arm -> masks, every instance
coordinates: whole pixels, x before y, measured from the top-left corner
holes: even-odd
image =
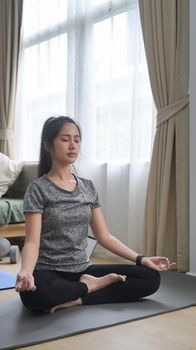
[[[38,213],[26,213],[25,216],[25,243],[22,252],[22,262],[21,269],[17,276],[17,280],[15,288],[17,292],[27,290],[31,290],[33,291],[37,288],[34,284],[33,272],[38,258],[40,241],[41,228],[41,224],[42,214]]]
[[[93,232],[98,243],[102,246],[110,251],[115,254],[131,261],[135,262],[138,253],[133,250],[129,248],[118,239],[111,234],[108,228],[106,223],[102,212],[100,208],[96,208],[91,210],[91,218],[90,225]]]
[[[128,247],[110,233],[106,224],[104,217],[100,208],[96,208],[91,210],[91,218],[90,225],[97,241],[100,245],[109,250],[115,254],[119,256],[134,262],[136,261],[136,258],[139,254],[133,250]],[[141,264],[150,268],[154,269],[158,271],[164,271],[168,270],[172,266],[176,264],[174,263],[171,264],[168,258],[164,257],[142,257]]]

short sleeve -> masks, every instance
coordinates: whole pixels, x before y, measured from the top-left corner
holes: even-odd
[[[44,205],[44,197],[39,187],[36,183],[32,182],[28,187],[25,194],[24,199],[24,213],[30,212],[39,213],[43,213]]]
[[[98,193],[93,183],[92,182],[91,180],[92,195],[93,199],[90,206],[91,206],[92,209],[101,207],[101,206]]]

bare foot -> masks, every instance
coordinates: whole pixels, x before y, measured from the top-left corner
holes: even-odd
[[[80,279],[80,282],[82,282],[86,284],[88,289],[88,293],[91,293],[95,291],[103,288],[111,284],[118,282],[125,282],[126,278],[126,276],[113,273],[98,278],[87,274],[82,275]],[[53,307],[49,310],[49,313],[53,314],[56,310],[76,306],[82,305],[82,300],[83,299],[79,298],[78,299],[66,302],[62,304],[57,305]]]
[[[66,302],[62,304],[57,305],[53,307],[49,310],[49,314],[50,312],[51,314],[55,312],[56,310],[64,308],[69,308],[69,307],[82,305],[82,300],[83,299],[79,298],[78,299]]]
[[[91,275],[85,274],[80,277],[80,282],[82,282],[86,284],[88,289],[88,293],[91,293],[103,288],[111,284],[118,282],[125,282],[126,278],[127,277],[123,275],[119,275],[115,273],[111,273],[102,277],[95,277]]]

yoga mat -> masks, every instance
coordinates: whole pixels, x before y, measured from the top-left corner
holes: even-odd
[[[162,282],[159,291],[153,295],[140,301],[132,303],[111,304],[107,304],[87,306],[81,306],[57,311],[53,314],[47,314],[35,312],[25,309],[18,298],[7,301],[3,300],[0,304],[0,349],[16,349],[23,346],[32,345],[89,331],[140,319],[196,305],[196,277],[191,276],[175,272],[162,273]]]
[[[0,271],[0,290],[11,289],[9,288],[14,288],[16,280],[16,276],[10,273],[2,271]]]

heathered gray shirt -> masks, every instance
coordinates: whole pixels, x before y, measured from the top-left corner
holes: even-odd
[[[24,199],[24,213],[31,212],[38,213],[42,213],[42,224],[40,244],[40,250],[38,260],[35,268],[71,272],[79,272],[85,270],[89,265],[89,260],[86,253],[88,228],[91,214],[91,208],[95,208],[100,207],[98,196],[92,181],[78,177],[76,177],[77,181],[77,188],[73,191],[69,191],[62,189],[51,181],[46,175],[44,175],[30,184],[26,192]]]

